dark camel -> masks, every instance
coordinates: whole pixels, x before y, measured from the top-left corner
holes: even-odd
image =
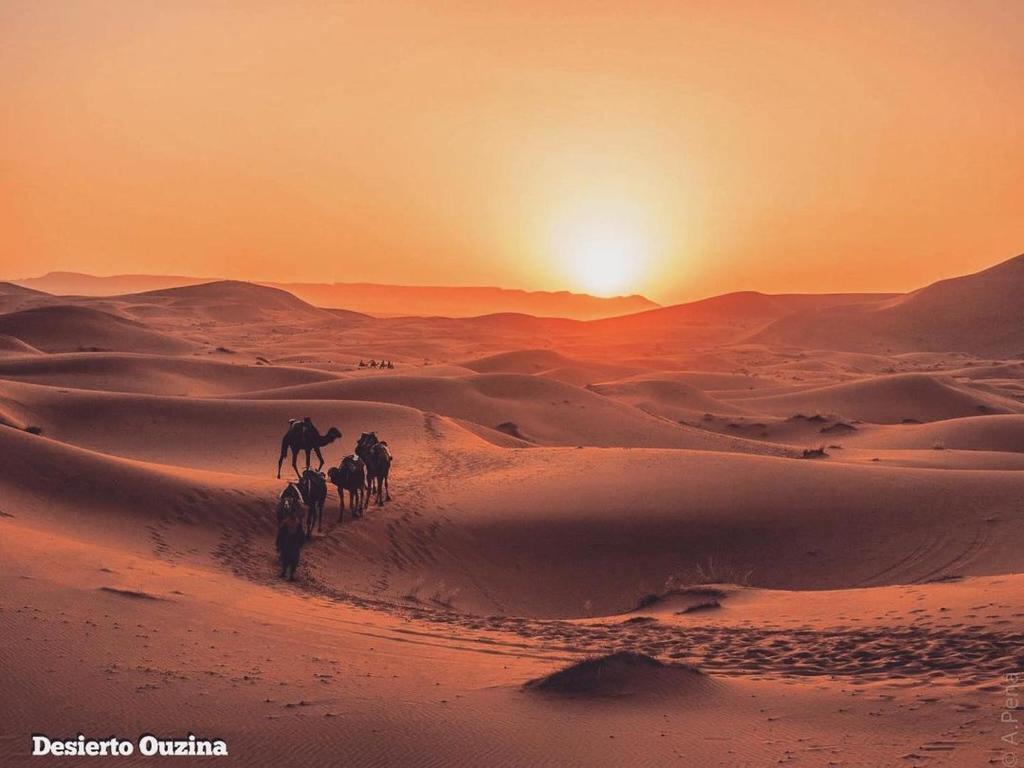
[[[323,507],[327,496],[327,487],[324,475],[320,472],[307,468],[303,473],[297,485],[299,493],[308,510],[306,517],[306,537],[310,538],[315,524],[321,534],[322,532]]]
[[[324,457],[319,449],[342,437],[342,432],[335,427],[331,427],[322,437],[308,416],[302,420],[292,420],[288,430],[282,439],[277,476],[280,480],[281,467],[289,450],[291,451],[292,465],[297,477],[301,476],[297,467],[297,458],[299,451],[304,451],[306,459],[306,469],[310,469],[311,459],[311,452],[315,452],[320,463],[317,472],[324,466]]]
[[[276,510],[276,514],[277,522],[279,526],[290,516],[301,517],[301,510],[299,506],[301,499],[300,493],[294,483],[289,482],[279,497]]]
[[[367,503],[365,463],[357,456],[346,456],[342,461],[339,467],[328,469],[328,479],[338,488],[339,498],[339,523],[342,519],[345,508],[344,494],[347,490],[349,494],[349,504],[352,511],[353,519],[361,515]]]
[[[357,443],[355,453],[365,463],[366,467],[369,494],[376,497],[378,505],[390,500],[388,477],[393,458],[387,445],[386,441],[380,441],[374,432],[362,434]]]

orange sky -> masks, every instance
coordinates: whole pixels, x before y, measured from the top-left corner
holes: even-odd
[[[678,301],[731,290],[800,291],[902,289],[982,267],[1024,251],[1024,8],[1021,2],[511,2],[84,2],[6,0],[0,8],[0,228],[4,231],[1,277],[21,277],[54,270],[195,274],[258,279],[500,285],[526,288],[642,292],[660,301]]]

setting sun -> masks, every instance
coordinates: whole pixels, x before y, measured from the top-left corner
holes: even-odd
[[[611,224],[579,233],[570,247],[569,258],[573,276],[581,289],[597,295],[610,295],[627,291],[636,280],[641,258],[641,247],[636,236]]]
[[[639,290],[639,284],[650,276],[651,242],[640,216],[625,205],[593,206],[578,212],[564,223],[554,245],[554,256],[563,266],[566,281],[573,289],[603,296],[621,294]]]

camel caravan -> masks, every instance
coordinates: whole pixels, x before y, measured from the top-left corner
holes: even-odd
[[[279,497],[276,512],[278,527],[277,548],[282,564],[282,577],[294,578],[301,548],[312,535],[314,528],[322,534],[323,511],[328,491],[328,481],[337,487],[339,498],[339,524],[344,518],[346,491],[353,519],[361,517],[372,495],[379,506],[391,500],[388,479],[393,458],[386,441],[379,440],[374,432],[362,433],[355,445],[354,453],[343,458],[338,466],[329,468],[326,477],[322,471],[325,461],[320,449],[343,437],[341,431],[333,426],[322,436],[309,417],[299,420],[290,420],[289,427],[282,439],[277,474],[279,480],[284,461],[289,452],[297,481],[289,481]],[[305,469],[300,473],[297,464],[299,452],[305,453]],[[314,452],[320,464],[315,470],[311,466],[311,458]]]

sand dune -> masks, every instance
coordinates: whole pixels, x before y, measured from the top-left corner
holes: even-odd
[[[460,366],[481,373],[525,373],[537,375],[578,386],[625,377],[636,373],[643,369],[636,366],[604,363],[596,361],[576,359],[550,350],[520,350],[498,354],[463,362]]]
[[[34,355],[43,354],[42,351],[26,343],[20,339],[6,335],[0,335],[0,356],[4,357],[11,356]]]
[[[805,390],[796,393],[734,400],[733,402],[753,412],[783,416],[797,414],[836,414],[846,418],[878,423],[898,423],[908,420],[926,422],[992,413],[1018,413],[1023,409],[1017,401],[971,390],[948,379],[924,374],[899,374]]]
[[[25,382],[85,389],[171,395],[221,395],[257,389],[332,380],[336,377],[330,373],[299,367],[234,364],[210,359],[124,353],[62,353],[40,357],[0,360],[0,378]]]
[[[45,295],[45,292],[36,290],[13,283],[0,281],[0,296],[6,296]]]
[[[121,543],[138,552],[150,552],[152,526],[184,525],[189,532],[180,544],[194,547],[197,537],[212,547],[220,534],[216,526],[232,521],[271,530],[273,522],[264,515],[272,482],[115,458],[6,427],[0,427],[0,444],[6,457],[0,477],[6,507],[19,509],[18,518],[39,526],[54,526],[64,533],[75,531],[93,541],[113,545]],[[59,468],[59,482],[54,482],[54,468]]]
[[[680,337],[707,342],[721,343],[740,340],[773,321],[803,310],[842,306],[891,299],[894,294],[811,294],[769,295],[753,291],[745,291],[716,296],[698,301],[650,310],[626,316],[595,321],[590,324],[590,329],[599,331],[610,339],[626,334],[631,336],[642,335],[646,338],[667,338]]]
[[[605,656],[575,663],[561,670],[530,681],[526,685],[527,690],[555,696],[606,697],[699,696],[702,704],[717,685],[694,668],[683,665],[663,663],[647,655],[623,651]]]
[[[290,319],[320,320],[326,323],[333,319],[342,319],[335,313],[329,313],[317,308],[282,290],[240,281],[217,281],[194,285],[163,289],[114,297],[118,301],[148,307],[147,316],[154,317],[153,304],[160,308],[163,315],[197,317],[228,324],[262,322],[284,314]],[[356,313],[347,313],[344,319],[353,320],[365,317]]]
[[[44,435],[82,448],[147,462],[272,478],[276,469],[279,445],[290,419],[310,415],[325,433],[329,426],[338,426],[344,433],[343,439],[322,449],[326,459],[336,464],[342,456],[351,453],[360,432],[375,430],[390,443],[398,458],[404,460],[411,447],[419,443],[425,431],[425,417],[419,410],[375,402],[298,400],[224,400],[66,390],[21,383],[1,382],[0,396],[27,419],[43,428]]]
[[[533,374],[556,368],[571,366],[575,361],[568,357],[552,350],[542,349],[533,349],[505,352],[459,363],[463,367],[479,373],[526,373]]]
[[[0,282],[0,312],[11,312],[45,303],[52,298],[48,294],[8,282]]]
[[[705,392],[737,392],[741,395],[746,390],[758,390],[775,387],[776,383],[772,380],[750,375],[688,370],[648,372],[629,377],[621,381],[674,381],[689,385]]]
[[[577,387],[539,377],[517,374],[481,374],[473,376],[441,379],[415,376],[358,378],[286,388],[244,395],[251,399],[344,401],[355,400],[392,403],[469,421],[492,429],[504,424],[513,424],[522,437],[537,444],[558,445],[697,447],[708,450],[767,452],[766,448],[744,441],[689,428],[647,415],[632,407]]]
[[[993,379],[995,380],[1024,379],[1024,362],[1010,362],[985,365],[971,365],[967,367],[953,369],[946,371],[946,374],[957,378],[975,380]]]
[[[974,416],[925,424],[914,424],[867,428],[845,439],[853,444],[873,447],[904,450],[946,448],[955,450],[1024,452],[1024,415],[1008,415]]]
[[[157,557],[145,558],[52,535],[46,548],[36,546],[30,530],[8,520],[0,544],[3,555],[32,554],[20,566],[25,578],[12,580],[3,600],[12,606],[4,627],[14,637],[45,637],[45,642],[10,644],[4,675],[24,693],[25,704],[10,711],[5,727],[14,735],[45,716],[53,724],[65,718],[61,696],[88,704],[87,728],[184,734],[190,723],[228,740],[232,756],[219,761],[262,768],[285,763],[319,763],[343,754],[350,765],[416,765],[429,758],[444,765],[565,765],[622,766],[642,754],[655,764],[682,762],[679,754],[704,766],[718,761],[723,723],[742,721],[756,737],[736,745],[734,759],[750,764],[784,759],[791,744],[803,743],[810,755],[825,750],[833,757],[857,756],[882,765],[906,753],[905,733],[930,733],[959,723],[951,706],[908,712],[906,694],[888,704],[843,694],[840,684],[817,678],[815,688],[739,680],[718,681],[713,695],[674,697],[667,708],[637,697],[607,701],[607,706],[582,707],[569,698],[550,699],[521,693],[520,685],[566,666],[570,659],[556,648],[532,648],[533,638],[495,630],[472,630],[438,622],[410,635],[410,620],[352,604],[301,599],[296,591],[255,584],[215,568],[184,567]],[[852,734],[838,746],[834,738],[851,718],[868,718],[868,710],[877,714],[869,737]],[[0,744],[0,754],[13,765],[35,763],[12,737]],[[285,655],[266,652],[294,631],[296,622],[303,626],[301,649]],[[102,589],[105,585],[143,591],[166,599],[132,600]],[[199,634],[195,618],[216,615],[216,626]],[[963,743],[954,755],[976,758],[982,751]],[[26,610],[45,594],[48,611]]]
[[[458,363],[460,366],[478,373],[524,373],[533,374],[556,368],[571,365],[574,361],[570,358],[553,350],[543,349],[531,349],[500,353]]]
[[[869,305],[822,309],[781,318],[754,337],[756,341],[780,345],[860,351],[879,351],[891,353],[918,351],[966,352],[989,355],[1018,355],[1024,352],[1024,319],[1020,311],[1020,297],[1024,289],[1024,259],[1022,255],[977,273],[938,282],[901,297]]]
[[[475,588],[464,585],[457,602],[473,604],[477,589],[500,605],[477,609],[560,615],[600,614],[629,609],[645,594],[658,591],[670,576],[682,584],[709,579],[794,589],[905,583],[952,575],[1015,572],[1021,564],[1012,544],[1018,518],[1006,514],[1024,487],[1024,473],[928,470],[822,463],[764,457],[670,451],[563,450],[517,452],[515,464],[461,484],[451,504],[445,550],[460,552],[463,563],[474,563]],[[516,574],[525,569],[548,586],[542,594],[521,595]],[[505,498],[487,497],[494,485],[517,489]],[[572,477],[589,478],[585,484],[569,482]],[[465,526],[463,537],[450,529]],[[726,480],[742,476],[742,485]]]
[[[405,474],[399,484],[407,503],[346,528],[311,555],[323,588],[379,594],[382,576],[391,597],[437,593],[461,609],[544,616],[573,616],[627,610],[671,576],[683,583],[708,578],[792,589],[903,583],[945,576],[996,573],[1020,569],[1019,520],[1001,515],[1024,491],[1024,473],[926,470],[827,464],[751,456],[663,450],[551,449],[512,452],[491,446],[452,426],[441,426],[441,439],[430,437],[422,422],[408,421],[405,434],[393,424]],[[75,528],[77,519],[61,517],[91,509],[112,522],[139,504],[148,504],[146,515],[164,515],[161,538],[168,548],[188,549],[197,525],[213,525],[209,535],[236,540],[253,526],[268,525],[275,483],[256,467],[223,460],[206,465],[229,475],[135,463],[4,428],[0,433],[10,460],[0,471],[5,497],[44,520]],[[203,490],[186,520],[174,521],[175,510],[189,489]],[[524,571],[547,587],[540,592],[522,592],[517,574]],[[49,467],[61,466],[61,488],[51,491]],[[257,565],[244,550],[235,566],[247,570]],[[465,468],[431,485],[444,466]],[[141,530],[112,529],[115,534],[146,538]],[[495,498],[494,487],[514,488],[516,492]],[[748,480],[741,487],[725,479],[740,476]],[[113,423],[106,441],[122,433]],[[443,517],[428,511],[444,503]]]
[[[0,333],[15,337],[32,346],[48,352],[78,351],[85,349],[143,352],[166,354],[182,354],[196,349],[194,345],[154,330],[140,323],[85,307],[65,305],[56,305],[24,310],[0,315]]]
[[[715,399],[695,387],[679,381],[670,381],[654,379],[646,379],[591,385],[588,389],[602,395],[629,404],[646,412],[676,421],[699,419],[706,413],[723,414],[744,413],[743,409],[731,403]]]

